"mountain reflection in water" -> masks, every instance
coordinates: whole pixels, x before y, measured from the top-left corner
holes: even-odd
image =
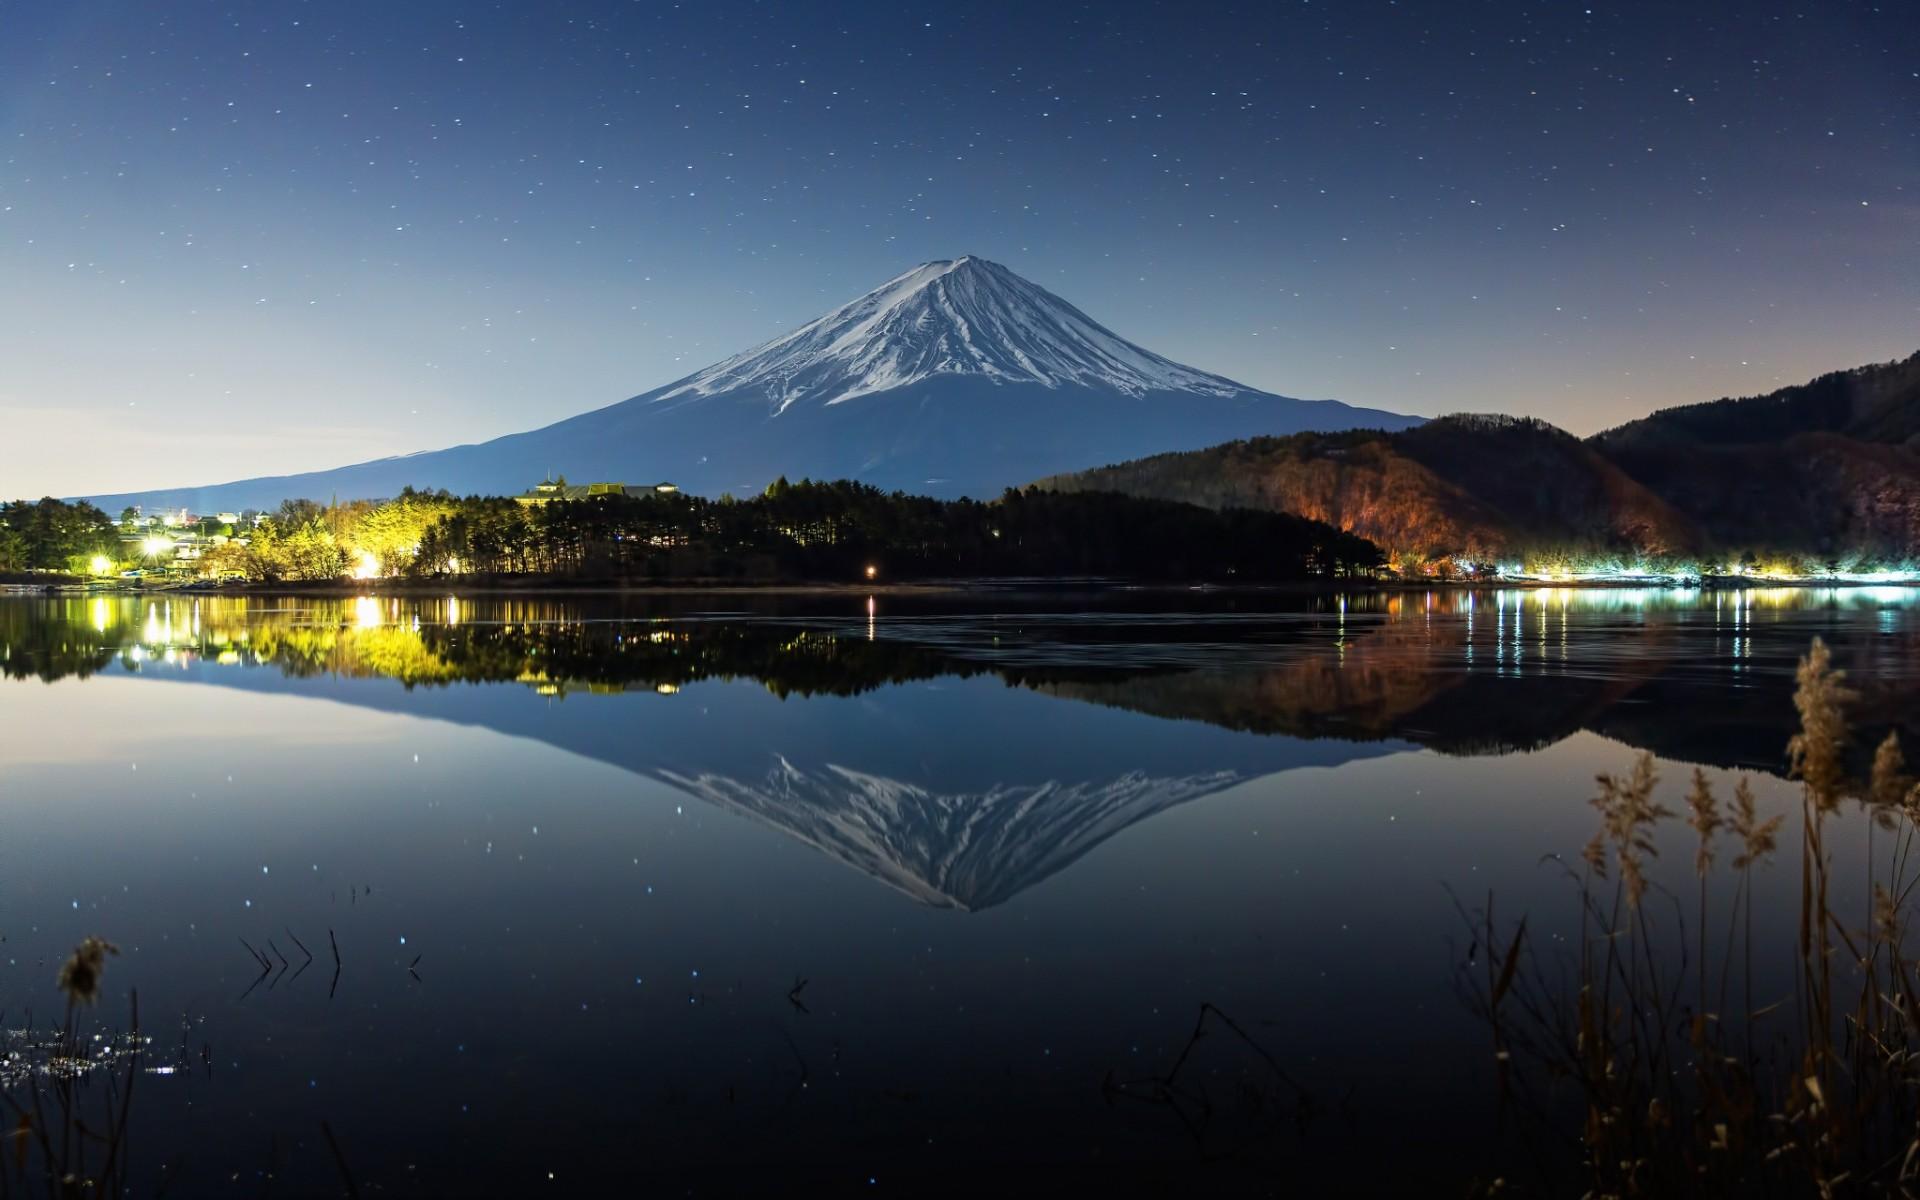
[[[91,933],[124,947],[88,1025],[108,1037],[139,1002],[155,1074],[140,1076],[134,1178],[201,1195],[253,1178],[300,1195],[341,1190],[324,1120],[367,1192],[526,1195],[538,1190],[731,1190],[943,1192],[1091,1170],[1114,1192],[1347,1194],[1355,1176],[1408,1195],[1483,1170],[1498,1100],[1485,1029],[1457,999],[1462,962],[1480,966],[1446,894],[1488,903],[1550,947],[1579,934],[1561,863],[1592,835],[1592,776],[1628,765],[1628,743],[1659,751],[1663,801],[1677,808],[1693,762],[1749,765],[1761,815],[1798,811],[1782,766],[1796,659],[1820,635],[1865,694],[1858,745],[1917,715],[1920,609],[1905,590],[1734,594],[1460,591],[1340,596],[1188,592],[789,596],[0,598],[0,873],[7,881],[0,973],[12,1029],[46,1030],[55,964]],[[1793,930],[1800,865],[1784,854],[1751,875],[1755,929]],[[1664,895],[1694,888],[1692,831],[1671,821],[1651,870]],[[1206,1116],[1141,1102],[1182,1069]],[[1835,861],[1863,860],[1873,824],[1835,820]],[[1276,1063],[1324,1107],[1310,1125],[1273,1081]],[[1204,1003],[1248,1033],[1191,1038]],[[1756,996],[1791,995],[1792,977],[1759,963]],[[1866,913],[1872,897],[1853,891],[1835,909]],[[295,966],[261,978],[260,954]]]
[[[360,705],[481,725],[606,761],[781,830],[927,904],[976,910],[997,904],[1063,868],[1115,833],[1165,809],[1263,775],[1423,746],[1450,755],[1537,750],[1586,729],[1674,760],[1777,771],[1792,724],[1792,668],[1812,635],[1824,636],[1864,690],[1864,745],[1892,722],[1913,739],[1920,714],[1920,639],[1911,591],[1781,589],[1741,593],[1602,591],[1455,591],[1322,597],[1178,595],[1184,612],[1154,611],[1170,597],[1125,593],[1084,603],[1025,598],[756,600],[754,612],[699,611],[720,598],[639,599],[94,597],[0,602],[0,674],[46,680],[111,672],[265,690],[299,689]],[[1074,736],[1074,729],[957,708],[915,732],[885,737],[801,705],[770,726],[715,717],[675,694],[708,680],[758,680],[774,697],[855,697],[876,689],[984,676],[1046,696],[1264,737],[1142,736],[1122,746]],[[595,710],[596,695],[649,693],[641,709]]]

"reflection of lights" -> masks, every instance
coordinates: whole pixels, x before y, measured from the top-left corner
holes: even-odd
[[[105,633],[110,622],[110,611],[107,601],[102,598],[95,598],[91,603],[91,620],[96,632]]]
[[[1920,583],[1920,571],[1908,570],[1893,570],[1858,573],[1839,576],[1840,581],[1863,584],[1906,583]]]
[[[876,636],[876,599],[870,595],[867,599],[867,637],[870,642],[874,641]]]
[[[1856,596],[1874,604],[1890,604],[1914,597],[1914,593],[1911,589],[1902,587],[1873,586],[1848,589],[1850,596]]]
[[[446,624],[450,626],[457,626],[461,619],[461,612],[459,599],[455,596],[448,596],[446,602]]]
[[[671,695],[676,694],[681,690],[679,686],[671,683],[661,683],[656,686],[655,691],[661,695]]]
[[[379,602],[369,595],[355,598],[354,606],[355,627],[362,629],[369,629],[377,627],[383,622]]]

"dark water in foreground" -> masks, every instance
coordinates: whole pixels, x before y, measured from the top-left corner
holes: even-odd
[[[1865,692],[1870,727],[1920,722],[1920,607],[1905,589],[1708,594],[1565,591],[1349,597],[860,598],[628,600],[0,599],[0,1008],[11,1031],[59,1014],[54,968],[84,934],[118,942],[97,1027],[122,1025],[133,986],[152,1046],[132,1119],[135,1179],[183,1194],[339,1193],[344,1184],[319,1129],[328,1122],[362,1194],[821,1188],[910,1195],[936,1187],[1055,1186],[1091,1170],[1123,1190],[1367,1191],[1420,1181],[1445,1192],[1503,1168],[1486,1039],[1454,992],[1468,940],[1448,891],[1551,923],[1572,916],[1568,889],[1542,855],[1575,853],[1591,832],[1591,777],[1650,749],[1676,795],[1691,764],[1751,773],[1769,810],[1793,800],[1781,772],[1795,659],[1818,634]],[[1768,873],[1755,920],[1786,919],[1793,875]],[[290,958],[263,979],[240,939]],[[1204,1003],[1222,1020],[1180,1062]]]

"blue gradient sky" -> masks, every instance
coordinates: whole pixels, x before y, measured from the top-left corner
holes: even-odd
[[[1007,264],[1148,348],[1267,389],[1421,413],[1490,408],[1539,415],[1583,434],[1667,404],[1759,391],[1920,346],[1920,11],[1906,4],[1290,3],[1227,5],[584,3],[0,3],[0,431],[29,450],[0,459],[0,494],[122,490],[321,467],[514,432],[629,397],[795,326],[919,261],[975,253]]]

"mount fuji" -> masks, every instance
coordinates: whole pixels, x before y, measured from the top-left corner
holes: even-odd
[[[576,481],[673,482],[688,492],[754,494],[777,477],[855,478],[890,491],[983,498],[1048,475],[1247,437],[1363,427],[1397,430],[1420,424],[1420,419],[1336,402],[1290,400],[1175,362],[1122,339],[1055,295],[994,262],[964,257],[923,264],[786,335],[653,391],[530,432],[325,471],[132,494],[89,497],[112,511],[131,503],[198,509],[269,507],[288,497],[388,497],[408,485],[469,493],[515,494],[555,469]]]

